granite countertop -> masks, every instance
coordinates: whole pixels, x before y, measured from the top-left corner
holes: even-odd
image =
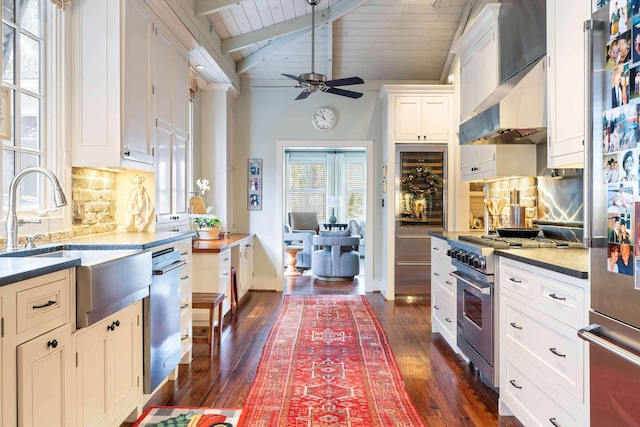
[[[80,258],[64,258],[32,257],[36,255],[64,249],[75,250],[100,250],[135,249],[142,250],[151,248],[176,241],[195,236],[194,232],[150,232],[134,233],[116,232],[88,236],[55,243],[42,244],[34,249],[23,249],[13,252],[0,251],[0,286],[6,285],[77,266],[81,264]]]
[[[495,256],[501,256],[563,274],[583,279],[588,279],[589,263],[589,253],[588,249],[576,248],[527,248],[523,249],[494,249]],[[484,232],[470,231],[453,232],[449,231],[438,231],[436,232],[429,232],[430,235],[437,238],[448,240],[457,240],[459,236],[466,235],[480,235]]]

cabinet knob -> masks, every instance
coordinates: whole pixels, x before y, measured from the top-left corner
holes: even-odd
[[[56,341],[55,339],[53,340],[48,342],[47,345],[48,349],[50,347],[55,349],[58,345],[57,339]]]
[[[112,323],[112,324],[108,326],[107,327],[108,330],[113,331],[115,330],[115,328],[120,326],[120,322],[117,320],[113,322]]]
[[[127,157],[130,156],[130,151],[126,151],[123,153],[125,157],[126,155]]]

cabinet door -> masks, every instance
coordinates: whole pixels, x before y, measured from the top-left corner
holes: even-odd
[[[173,201],[173,213],[182,214],[186,214],[187,212],[189,195],[187,190],[188,170],[187,160],[189,155],[188,146],[188,135],[176,130],[174,135],[173,142],[172,170],[173,188],[172,195]]]
[[[18,407],[18,426],[58,426],[62,427],[70,425],[71,403],[72,354],[71,345],[71,326],[67,324],[40,336],[17,347]]]
[[[397,140],[416,142],[420,141],[422,137],[422,100],[420,96],[398,96],[396,99],[396,126],[395,135]]]
[[[162,26],[157,26],[154,44],[154,102],[157,125],[166,128],[171,127],[173,123],[172,110],[172,92],[173,82],[172,78],[173,70],[173,66],[174,48],[167,30]]]
[[[181,132],[188,136],[189,128],[189,62],[188,58],[180,49],[176,47],[173,60],[173,125],[177,132]]]
[[[152,61],[152,42],[153,24],[151,11],[136,0],[127,0],[125,4],[123,45],[124,49],[122,105],[124,110],[122,115],[123,125],[123,157],[130,160],[153,164],[152,139],[152,83],[151,79]]]
[[[565,50],[566,46],[583,46],[583,23],[589,16],[589,5],[579,0],[547,0],[547,84],[549,120],[548,137],[548,167],[560,167],[583,163],[584,115],[584,73],[576,71],[575,64],[585,64],[584,49],[575,49]]]
[[[239,283],[238,287],[241,294],[251,288],[252,275],[253,269],[253,242],[250,242],[240,245],[239,252],[239,272],[238,279]]]
[[[494,24],[477,43],[475,49],[475,65],[476,75],[474,80],[476,89],[474,109],[484,101],[498,85],[499,81],[498,68],[499,70],[498,57],[498,46],[496,34],[496,28]]]
[[[83,329],[76,333],[76,355],[77,359],[76,380],[76,425],[90,427],[110,425],[111,414],[107,387],[110,380],[109,361],[112,356],[108,355],[107,331],[106,324],[100,323],[89,328]]]
[[[171,175],[172,153],[172,144],[173,134],[171,130],[161,126],[156,127],[156,148],[157,152],[156,159],[156,211],[157,215],[167,215],[172,214],[172,182]]]
[[[475,74],[474,70],[475,62],[475,50],[472,48],[460,57],[460,105],[460,120],[463,121],[471,114],[476,105],[475,84]]]
[[[423,137],[427,142],[448,143],[450,122],[449,117],[449,97],[445,96],[428,96],[422,98],[422,129]]]
[[[113,359],[110,366],[112,370],[111,375],[113,379],[113,401],[114,419],[118,420],[123,415],[127,415],[131,407],[137,405],[139,394],[139,376],[142,371],[142,365],[141,356],[143,351],[142,344],[142,328],[139,310],[141,304],[135,304],[115,314],[110,324],[115,324],[115,330],[108,330],[108,342]]]

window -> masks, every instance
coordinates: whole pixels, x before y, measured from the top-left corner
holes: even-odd
[[[365,164],[364,160],[356,159],[347,159],[347,218],[361,219],[365,218]]]
[[[45,58],[46,43],[44,28],[45,18],[52,6],[45,0],[2,0],[2,84],[10,89],[11,94],[12,138],[2,141],[2,167],[3,208],[7,209],[9,185],[16,172],[30,166],[40,166],[51,167],[46,158],[47,146],[44,133],[45,125],[44,111],[46,111]],[[18,209],[31,211],[45,207],[45,189],[40,175],[30,174],[21,181],[20,188],[21,193],[18,202]]]
[[[316,160],[292,159],[289,164],[288,210],[292,212],[305,211],[316,212],[320,223],[325,222],[325,172],[326,166],[323,160]]]

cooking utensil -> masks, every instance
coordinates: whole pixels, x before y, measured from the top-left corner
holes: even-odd
[[[537,228],[517,228],[497,228],[497,231],[500,237],[505,237],[531,238],[538,236],[540,230]]]
[[[507,204],[507,200],[505,199],[501,199],[498,201],[498,205],[496,214],[500,214],[503,210],[506,204]]]

